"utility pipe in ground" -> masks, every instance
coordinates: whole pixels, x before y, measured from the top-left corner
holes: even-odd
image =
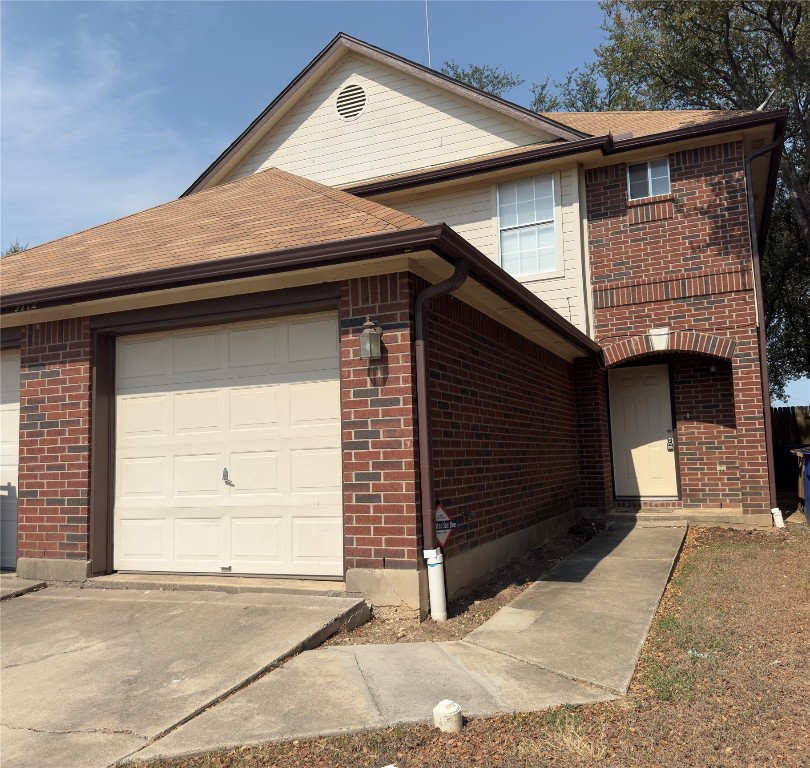
[[[431,618],[436,621],[445,621],[447,617],[447,603],[444,576],[443,554],[437,542],[435,530],[435,500],[432,455],[432,436],[430,406],[429,359],[426,343],[426,307],[432,300],[458,289],[467,279],[469,272],[469,261],[461,256],[455,263],[455,271],[451,277],[422,291],[415,299],[415,345],[417,392],[417,425],[420,480],[420,491],[423,545],[423,552],[427,565],[430,608]]]

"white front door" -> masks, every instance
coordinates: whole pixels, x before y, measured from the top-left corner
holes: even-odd
[[[614,468],[615,494],[620,497],[677,497],[677,486],[668,365],[652,365],[609,370],[610,410]]]
[[[16,568],[17,542],[17,519],[19,436],[20,420],[19,401],[20,379],[20,350],[8,350],[0,353],[0,567],[8,569]]]
[[[337,315],[327,314],[119,338],[116,359],[116,464],[114,538],[114,568],[121,570],[333,576],[343,575],[341,437]]]

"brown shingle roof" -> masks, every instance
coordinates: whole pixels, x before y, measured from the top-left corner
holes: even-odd
[[[5,295],[104,278],[220,260],[230,257],[322,243],[384,232],[424,226],[423,221],[374,202],[356,197],[274,168],[252,176],[149,209],[3,258],[0,262],[1,292]]]
[[[630,132],[635,137],[643,136],[730,119],[756,113],[752,110],[667,110],[665,111],[622,111],[600,112],[545,112],[539,114],[583,133],[593,136]]]

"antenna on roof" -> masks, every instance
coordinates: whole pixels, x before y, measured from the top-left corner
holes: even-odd
[[[425,11],[426,25],[427,41],[428,63],[429,69],[431,66],[431,57],[430,40],[429,21],[428,4],[428,0],[425,0]]]
[[[771,98],[775,92],[776,89],[772,89],[768,95],[763,103],[758,107],[757,107],[756,111],[760,111],[760,112],[764,110],[768,102]]]

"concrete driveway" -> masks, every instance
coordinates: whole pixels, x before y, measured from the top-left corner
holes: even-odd
[[[48,765],[88,768],[104,767],[136,752],[217,701],[259,677],[279,661],[302,649],[315,647],[345,623],[361,621],[366,606],[358,599],[270,593],[252,594],[51,588],[3,602],[0,635],[2,669],[0,673],[0,760],[4,768],[32,768]]]

